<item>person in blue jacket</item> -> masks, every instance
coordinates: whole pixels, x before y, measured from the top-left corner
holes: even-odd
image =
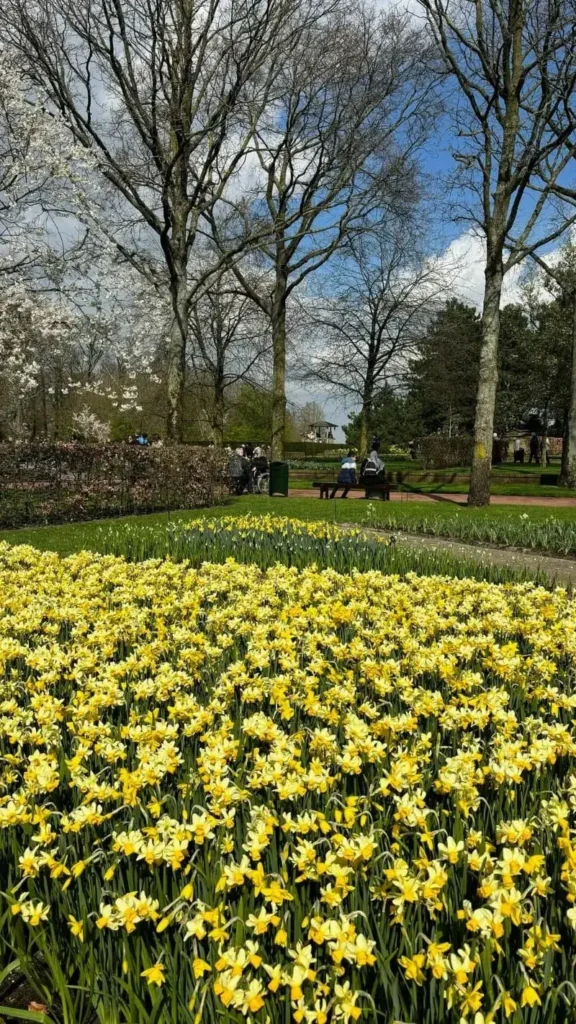
[[[341,461],[341,467],[337,478],[337,482],[332,491],[330,497],[334,499],[340,487],[343,488],[342,498],[347,498],[349,489],[356,484],[357,480],[356,475],[356,459],[354,450],[350,450],[346,456]]]

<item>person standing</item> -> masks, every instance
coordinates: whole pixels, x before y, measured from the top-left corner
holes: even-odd
[[[529,456],[529,464],[531,464],[533,460],[535,464],[538,464],[539,458],[539,439],[537,434],[533,433],[530,439],[529,448],[530,453]]]
[[[237,494],[241,494],[244,488],[243,477],[244,473],[243,460],[243,448],[238,447],[230,456],[228,470],[228,474],[230,478],[233,493]]]
[[[525,450],[523,446],[522,438],[517,437],[514,442],[514,462],[515,464],[524,462]]]
[[[330,497],[334,499],[340,486],[344,489],[341,498],[347,498],[349,489],[356,484],[357,480],[356,475],[356,458],[354,450],[350,450],[346,456],[341,461],[341,467],[337,478],[337,482],[332,491]]]

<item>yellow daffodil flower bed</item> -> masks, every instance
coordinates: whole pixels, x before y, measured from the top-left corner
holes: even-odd
[[[185,523],[170,523],[164,528],[143,526],[136,521],[118,528],[117,524],[102,527],[98,539],[98,547],[105,552],[139,560],[151,557],[169,557],[176,560],[187,559],[197,565],[204,560],[221,561],[233,556],[237,561],[253,562],[265,568],[280,562],[301,568],[312,563],[322,567],[347,571],[353,566],[364,569],[387,567],[392,553],[389,539],[357,528],[342,528],[327,522],[308,522],[281,516],[263,515],[202,517]]]
[[[461,577],[489,578],[494,582],[521,581],[523,574],[521,566],[509,568],[456,557],[444,551],[416,551],[403,544],[392,544],[390,538],[361,528],[341,527],[324,521],[308,522],[282,516],[245,515],[202,518],[184,523],[180,521],[148,525],[137,520],[124,524],[102,525],[95,538],[96,548],[102,553],[118,555],[133,560],[168,557],[173,560],[186,560],[195,566],[207,561],[220,562],[229,558],[267,568],[279,563],[300,568],[313,565],[348,573],[354,569],[364,571],[376,569],[389,573],[405,574],[413,570],[425,575],[448,574]]]
[[[25,547],[0,547],[0,653],[4,667],[0,703],[0,946],[6,964],[15,954],[58,1020],[79,1024],[94,1017],[103,1022],[253,1021],[274,1024],[345,1024],[358,1020],[390,1022],[542,1022],[573,1019],[576,940],[576,756],[574,675],[576,604],[564,591],[440,578],[277,568],[266,570],[233,562],[196,568],[166,560],[137,563],[85,553],[64,559]]]
[[[364,536],[360,528],[351,528],[344,530],[335,524],[324,521],[306,521],[283,516],[261,515],[226,516],[192,520],[184,524],[184,529],[193,533],[219,532],[223,530],[237,532],[241,535],[249,535],[254,531],[276,539],[278,537],[309,537],[322,540],[339,541],[352,537]],[[374,539],[379,543],[388,543],[385,538],[379,537]]]

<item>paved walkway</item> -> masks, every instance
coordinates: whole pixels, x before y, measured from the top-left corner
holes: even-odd
[[[542,497],[510,495],[491,495],[491,505],[537,506],[553,508],[557,507],[571,507],[576,508],[576,497]],[[436,494],[426,494],[392,491],[391,496],[391,502],[445,502],[461,504],[467,504],[467,494],[444,493]],[[318,489],[289,489],[289,497],[313,497],[318,498]],[[359,490],[348,495],[350,499],[363,499],[363,495]]]

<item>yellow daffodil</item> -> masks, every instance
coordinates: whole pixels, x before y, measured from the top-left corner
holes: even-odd
[[[165,968],[161,962],[158,962],[141,972],[141,977],[145,978],[148,984],[160,987],[165,983]]]

